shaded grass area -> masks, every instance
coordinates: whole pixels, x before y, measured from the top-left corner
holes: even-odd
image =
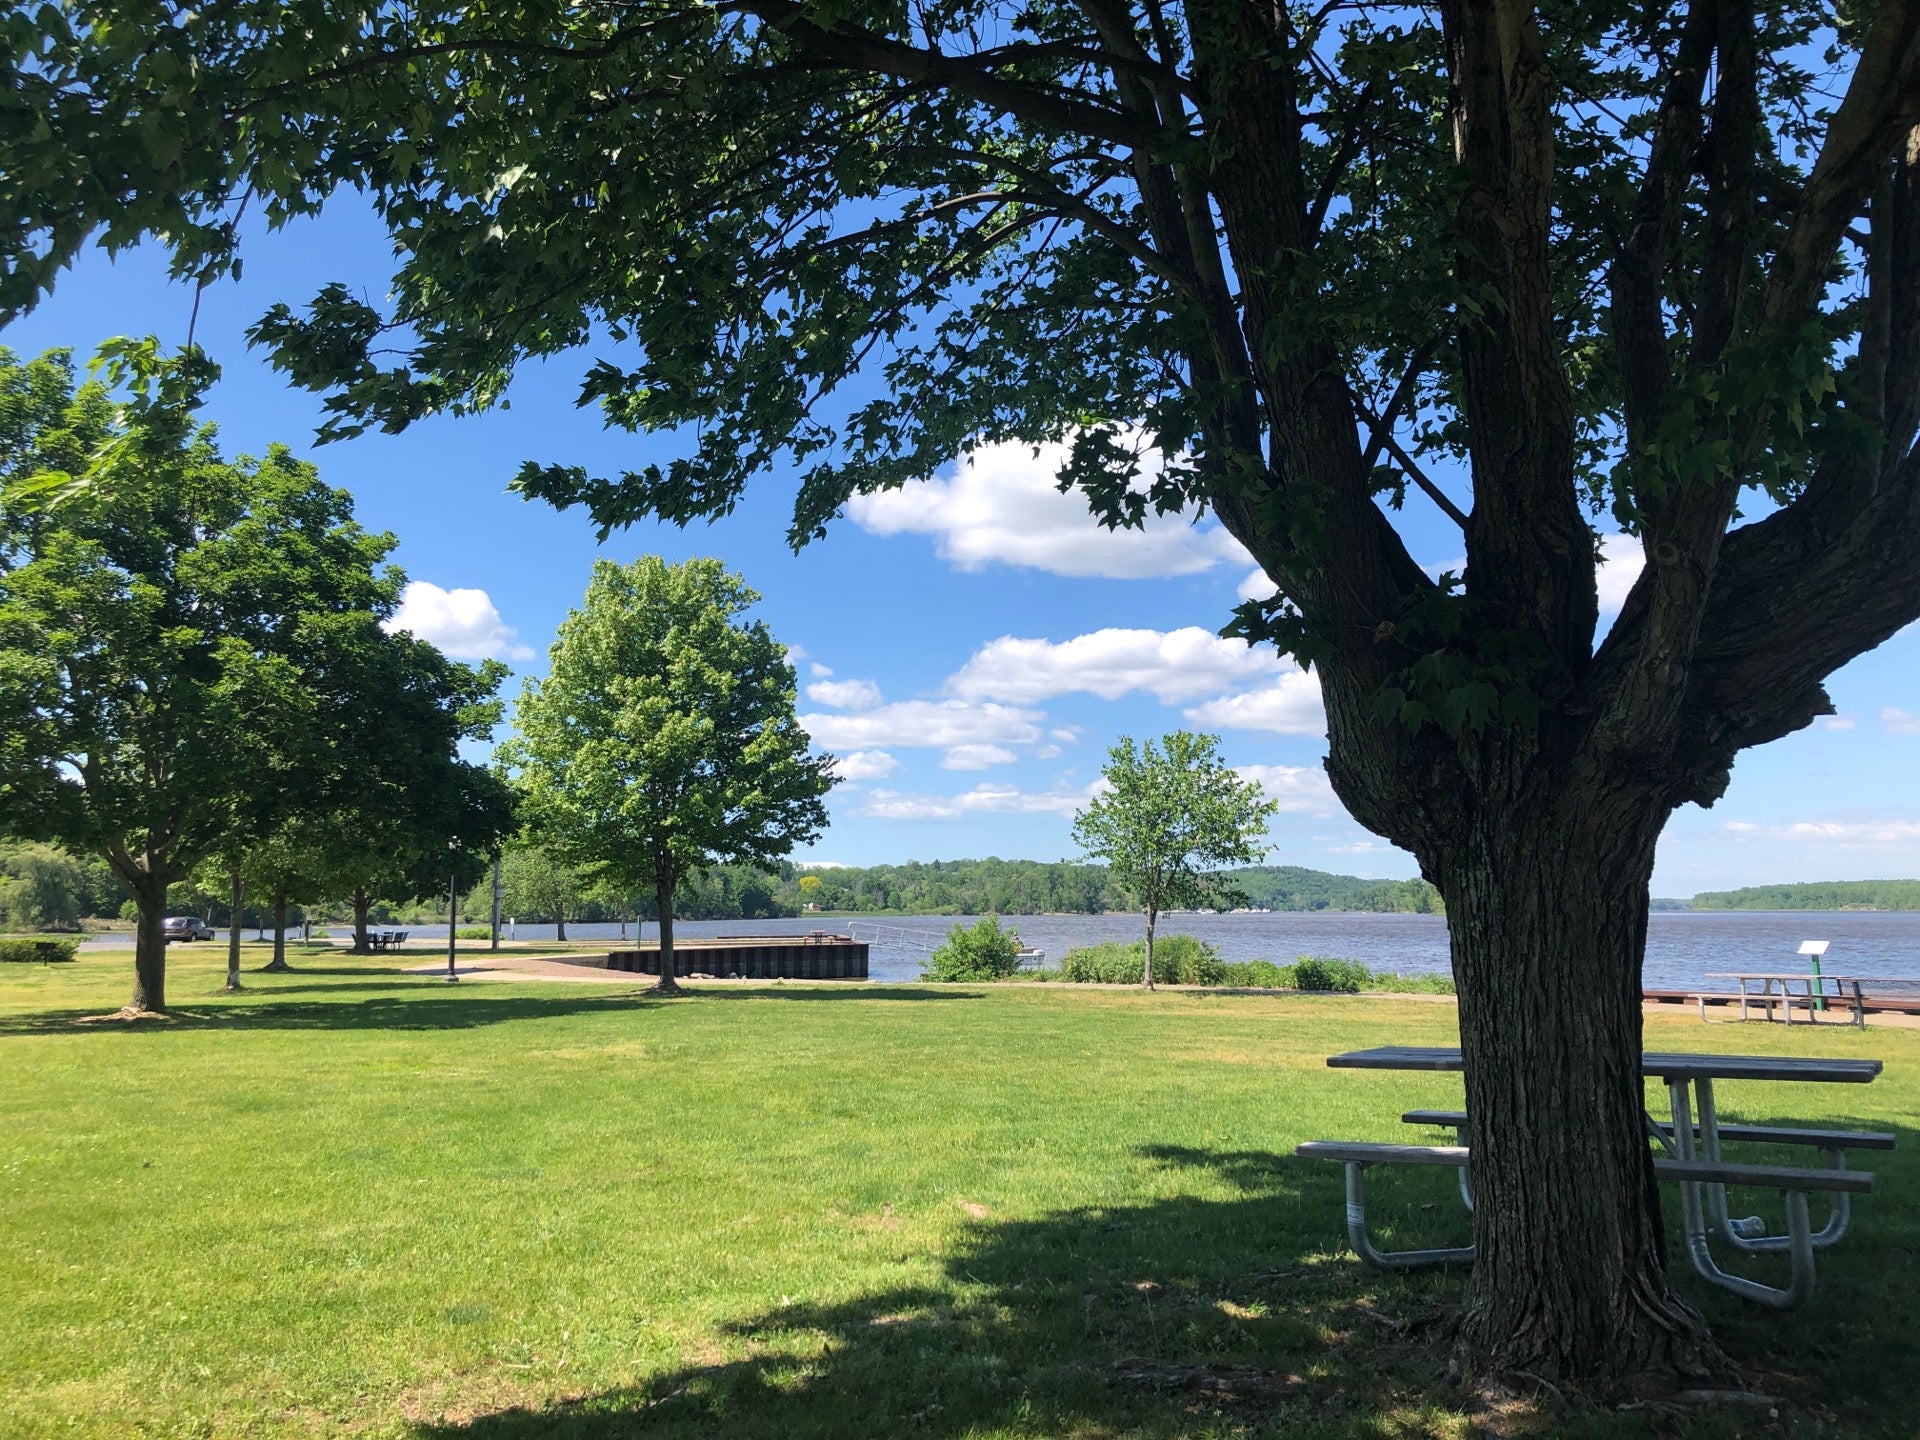
[[[953,986],[714,988],[666,1002],[617,985],[443,985],[382,958],[323,960],[222,996],[223,953],[174,952],[171,1023],[86,1023],[124,1000],[129,958],[87,953],[75,965],[0,975],[0,1433],[535,1437],[1464,1435],[1461,1398],[1437,1373],[1432,1335],[1399,1327],[1457,1296],[1458,1280],[1377,1276],[1344,1253],[1339,1169],[1290,1159],[1301,1138],[1426,1138],[1396,1122],[1402,1108],[1458,1103],[1457,1078],[1326,1070],[1325,1054],[1366,1044],[1449,1042],[1451,1007],[1383,1000]],[[1872,1087],[1722,1086],[1722,1110],[1744,1118],[1879,1126],[1903,1131],[1807,1312],[1783,1318],[1687,1283],[1760,1385],[1793,1401],[1781,1432],[1910,1438],[1912,1336],[1920,1331],[1920,1035],[1649,1021],[1652,1045],[1881,1056],[1888,1074]],[[1371,1186],[1383,1243],[1454,1244],[1468,1232],[1448,1175],[1406,1172]],[[1560,1413],[1549,1403],[1531,1423],[1556,1436],[1660,1433],[1642,1418]],[[1704,1416],[1681,1427],[1700,1436],[1772,1433],[1749,1417]]]

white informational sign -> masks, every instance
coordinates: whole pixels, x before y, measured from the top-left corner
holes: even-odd
[[[1825,940],[1805,940],[1800,944],[1798,954],[1805,956],[1822,956],[1827,952],[1830,942]]]

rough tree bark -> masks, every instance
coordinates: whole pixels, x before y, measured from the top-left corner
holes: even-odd
[[[658,989],[663,992],[675,992],[679,989],[675,975],[673,931],[673,904],[678,878],[661,880],[657,891],[660,970]]]
[[[354,936],[353,953],[368,954],[371,948],[368,924],[368,918],[372,903],[372,899],[363,887],[356,887],[352,893],[351,902],[353,913]]]
[[[290,969],[285,957],[285,948],[287,924],[287,894],[284,886],[277,886],[274,892],[273,903],[274,930],[273,953],[270,962],[262,968],[268,972],[284,972]]]
[[[166,944],[165,926],[167,893],[173,876],[163,854],[150,849],[136,853],[120,842],[105,845],[100,853],[136,905],[135,983],[129,1002],[122,1013],[132,1015],[165,1013]]]
[[[1654,847],[1667,810],[1641,786],[1598,783],[1591,773],[1525,761],[1504,788],[1512,803],[1475,808],[1428,870],[1446,897],[1465,1064],[1469,1139],[1473,1148],[1477,1258],[1469,1284],[1461,1339],[1468,1358],[1491,1358],[1501,1370],[1567,1374],[1570,1357],[1591,1356],[1586,1369],[1632,1385],[1636,1377],[1723,1379],[1728,1371],[1701,1317],[1673,1291],[1643,1115],[1641,973]]]
[[[245,893],[245,884],[237,864],[230,870],[230,906],[228,936],[228,961],[225,988],[228,992],[242,989],[240,977],[240,959],[242,916]]]
[[[1145,949],[1142,982],[1143,988],[1150,990],[1155,988],[1153,964],[1158,911],[1150,907],[1146,913],[1146,926]]]
[[[165,920],[168,883],[164,873],[142,875],[138,883],[130,886],[137,906],[135,966],[135,984],[127,1012],[163,1014],[166,1010],[166,947]]]

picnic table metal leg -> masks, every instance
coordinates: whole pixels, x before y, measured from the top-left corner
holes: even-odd
[[[1713,1207],[1724,1217],[1724,1187],[1694,1182],[1680,1182],[1683,1228],[1690,1258],[1697,1272],[1706,1280],[1744,1298],[1779,1309],[1795,1308],[1811,1297],[1815,1285],[1813,1247],[1805,1193],[1798,1191],[1782,1191],[1788,1219],[1788,1236],[1774,1238],[1786,1241],[1791,1263],[1790,1280],[1785,1290],[1725,1272],[1716,1262],[1710,1250],[1703,1192],[1714,1192]],[[1675,1147],[1681,1159],[1692,1160],[1698,1157],[1686,1080],[1677,1080],[1667,1083],[1673,1112]],[[1702,1112],[1702,1141],[1713,1152],[1709,1159],[1718,1160],[1718,1131],[1706,1122],[1712,1114],[1711,1082],[1703,1078],[1700,1082]],[[1731,1225],[1722,1220],[1722,1232],[1737,1240]]]
[[[1714,1227],[1739,1247],[1751,1238],[1766,1235],[1765,1221],[1756,1215],[1735,1220],[1728,1215],[1725,1185],[1713,1184],[1705,1187],[1708,1207]],[[1718,1128],[1716,1103],[1711,1078],[1703,1076],[1695,1081],[1699,1112],[1700,1146],[1702,1156],[1708,1163],[1719,1164],[1722,1158]]]
[[[1754,1216],[1735,1219],[1729,1215],[1725,1185],[1701,1184],[1703,1220],[1738,1249],[1751,1253],[1790,1251],[1795,1243],[1791,1234],[1768,1236],[1763,1218]],[[1718,1131],[1716,1103],[1711,1079],[1703,1077],[1697,1083],[1700,1133],[1696,1139],[1689,1124],[1685,1142],[1680,1142],[1680,1126],[1687,1104],[1685,1082],[1669,1082],[1670,1095],[1677,1093],[1674,1103],[1675,1141],[1671,1149],[1680,1158],[1719,1163],[1722,1158]],[[1829,1218],[1821,1230],[1808,1234],[1808,1245],[1827,1249],[1845,1237],[1850,1223],[1850,1195],[1843,1191],[1828,1192]],[[1829,1169],[1846,1170],[1844,1150],[1823,1148],[1821,1153]]]
[[[1471,1165],[1459,1167],[1456,1172],[1458,1191],[1464,1207],[1471,1214],[1475,1208],[1475,1200],[1471,1182]],[[1456,1144],[1463,1148],[1469,1145],[1468,1131],[1465,1125],[1455,1127]]]
[[[1794,1243],[1792,1235],[1766,1235],[1764,1224],[1756,1217],[1743,1221],[1725,1222],[1724,1187],[1713,1187],[1720,1192],[1719,1205],[1722,1232],[1736,1248],[1751,1253],[1790,1251]],[[1808,1235],[1808,1243],[1815,1249],[1831,1248],[1844,1238],[1850,1226],[1851,1195],[1842,1191],[1827,1192],[1829,1215],[1824,1227]],[[1845,1152],[1837,1149],[1822,1149],[1821,1154],[1828,1169],[1842,1171],[1846,1169]]]
[[[1362,1162],[1348,1161],[1346,1165],[1346,1216],[1349,1241],[1357,1256],[1364,1262],[1377,1268],[1393,1270],[1410,1270],[1472,1263],[1475,1253],[1474,1246],[1454,1248],[1383,1252],[1374,1246],[1367,1232],[1364,1173],[1367,1166]]]
[[[1781,1192],[1787,1214],[1788,1236],[1774,1238],[1784,1241],[1791,1263],[1789,1284],[1784,1290],[1731,1274],[1721,1269],[1712,1256],[1697,1199],[1684,1193],[1696,1187],[1682,1185],[1688,1251],[1696,1270],[1704,1279],[1739,1296],[1778,1309],[1791,1309],[1803,1304],[1813,1295],[1815,1278],[1814,1257],[1806,1194],[1798,1190]]]

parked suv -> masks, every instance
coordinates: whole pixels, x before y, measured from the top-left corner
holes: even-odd
[[[163,926],[167,941],[183,941],[212,940],[215,934],[214,929],[195,915],[166,917]]]

